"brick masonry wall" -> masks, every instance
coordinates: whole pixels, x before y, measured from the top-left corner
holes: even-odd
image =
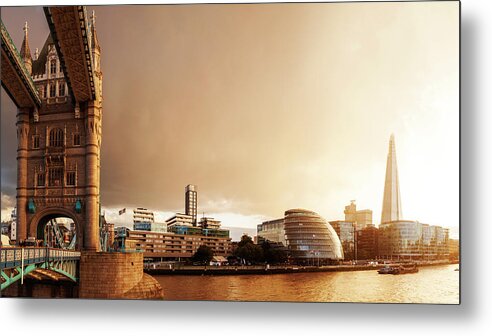
[[[100,298],[115,299],[119,298],[146,299],[157,299],[162,298],[162,289],[156,280],[152,278],[144,277],[143,268],[143,253],[116,253],[94,252],[82,252],[80,264],[80,277],[79,298]]]

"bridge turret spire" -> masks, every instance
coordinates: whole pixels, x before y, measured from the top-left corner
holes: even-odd
[[[32,59],[28,41],[28,32],[29,28],[26,20],[24,27],[23,26],[24,33],[24,37],[20,53],[21,56],[25,66],[28,71],[29,74],[33,73],[32,72]]]

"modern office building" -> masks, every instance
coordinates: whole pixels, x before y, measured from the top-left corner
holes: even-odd
[[[151,231],[151,225],[154,221],[154,213],[145,208],[137,208],[133,210],[133,220],[134,224],[133,226],[134,230],[142,230]]]
[[[449,255],[450,259],[459,259],[460,255],[459,250],[459,240],[457,239],[449,239]]]
[[[360,229],[364,228],[369,225],[372,225],[372,210],[366,209],[361,210],[357,210],[355,200],[351,200],[351,203],[345,207],[344,213],[346,222],[354,222],[356,225],[356,229]]]
[[[438,226],[433,226],[416,221],[402,220],[402,213],[401,202],[394,137],[392,134],[389,143],[389,149],[387,159],[386,174],[384,190],[382,214],[379,230],[378,252],[380,257],[392,259],[430,260],[449,259],[449,229]]]
[[[343,249],[339,238],[337,234],[330,224],[326,222],[323,218],[314,212],[302,209],[292,209],[286,211],[284,218],[277,219],[263,222],[257,226],[257,236],[256,240],[259,245],[266,241],[286,246],[291,262],[302,264],[324,264],[343,259]]]
[[[155,217],[153,212],[145,208],[137,208],[133,210],[133,218],[134,224],[133,226],[134,230],[140,230],[156,232],[167,232],[167,224],[165,223],[155,222]]]
[[[185,214],[181,213],[176,213],[175,215],[166,220],[166,224],[169,232],[172,228],[176,226],[193,226],[193,217],[190,215]]]
[[[266,241],[277,243],[281,243],[283,246],[287,246],[285,237],[284,222],[284,218],[279,218],[281,219],[277,219],[263,222],[262,224],[257,225],[257,243],[261,244]]]
[[[204,229],[219,229],[221,225],[221,221],[215,219],[211,217],[202,217],[199,222],[198,225],[200,227]]]
[[[186,186],[185,191],[185,214],[191,216],[192,220],[193,226],[197,226],[197,195],[196,186],[190,184]]]
[[[382,258],[395,259],[428,260],[449,259],[449,229],[438,226],[432,226],[415,221],[394,221],[392,222],[382,223],[379,228],[379,254]]]
[[[170,232],[164,233],[131,230],[124,228],[117,228],[117,238],[119,242],[119,247],[124,246],[123,239],[131,242],[131,248],[144,251],[144,258],[156,261],[176,261],[191,258],[201,245],[205,245],[211,248],[215,256],[221,256],[225,257],[231,255],[231,238],[222,236],[217,236],[210,233],[206,235],[200,230],[195,232],[193,229],[199,229],[189,225],[190,231],[185,234],[179,234]]]
[[[382,210],[381,223],[400,221],[402,217],[401,201],[399,183],[397,164],[395,143],[393,134],[390,135],[389,148],[387,159],[386,173],[384,191]]]
[[[356,227],[355,222],[349,221],[331,221],[329,222],[337,234],[339,238],[342,245],[345,260],[355,260],[355,237]]]
[[[356,250],[356,260],[369,260],[376,259],[379,255],[379,229],[373,225],[369,225],[364,228],[356,232],[356,244],[357,242]]]
[[[284,225],[286,242],[291,260],[301,264],[306,264],[316,260],[320,263],[325,263],[344,259],[342,246],[339,238],[334,229],[320,216],[316,213],[308,210],[300,209],[292,209],[285,212]]]

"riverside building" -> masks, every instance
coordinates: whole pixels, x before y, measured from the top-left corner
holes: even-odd
[[[155,222],[155,218],[153,212],[145,208],[137,208],[133,210],[133,218],[134,224],[133,226],[134,230],[139,230],[157,232],[167,232],[167,223],[159,223]]]
[[[344,213],[346,222],[351,222],[355,223],[357,230],[362,229],[369,225],[372,225],[372,210],[367,209],[361,210],[357,210],[355,200],[351,200],[351,203],[345,207]]]
[[[337,234],[339,238],[342,245],[345,260],[351,260],[355,259],[355,238],[356,226],[355,222],[349,221],[331,221],[329,222]]]
[[[266,241],[285,244],[291,261],[298,264],[325,264],[343,259],[343,249],[339,238],[331,225],[315,212],[303,209],[293,209],[285,211],[284,218],[264,222],[257,226],[257,231],[258,243]]]
[[[284,222],[284,218],[279,218],[281,219],[277,219],[263,222],[262,224],[257,225],[257,243],[261,244],[266,241],[280,243],[284,246],[287,246],[285,238]]]
[[[126,228],[119,228],[117,229],[120,248],[126,245],[127,249],[130,244],[126,244],[125,241],[131,242],[131,249],[143,250],[144,256],[147,260],[158,261],[179,261],[191,258],[200,246],[203,245],[210,247],[215,256],[221,256],[226,257],[231,254],[231,238],[228,236],[215,235],[214,232],[193,230],[188,231],[184,234],[180,234],[172,232],[163,233],[155,232],[130,230]]]
[[[414,221],[400,220],[402,221],[394,221],[381,224],[379,228],[379,253],[382,258],[392,259],[429,260],[449,259],[449,229],[438,226],[432,226]]]
[[[186,186],[185,191],[185,214],[191,216],[192,218],[192,222],[193,226],[197,226],[197,195],[196,186],[190,184]]]
[[[423,224],[417,221],[403,220],[401,202],[394,136],[391,135],[389,143],[383,201],[381,221],[379,228],[379,253],[382,258],[395,259],[430,260],[449,259],[449,229],[438,226],[432,226],[427,224]]]

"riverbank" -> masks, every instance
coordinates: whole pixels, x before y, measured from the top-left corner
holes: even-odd
[[[343,265],[317,266],[301,266],[293,265],[271,266],[266,265],[254,266],[191,266],[177,265],[179,266],[165,265],[161,266],[147,265],[143,270],[150,275],[212,275],[259,275],[263,274],[267,275],[272,274],[298,273],[321,272],[343,272],[358,271],[377,270],[383,266],[381,263],[377,265]],[[418,267],[456,264],[457,262],[441,261],[435,262],[419,262]]]

